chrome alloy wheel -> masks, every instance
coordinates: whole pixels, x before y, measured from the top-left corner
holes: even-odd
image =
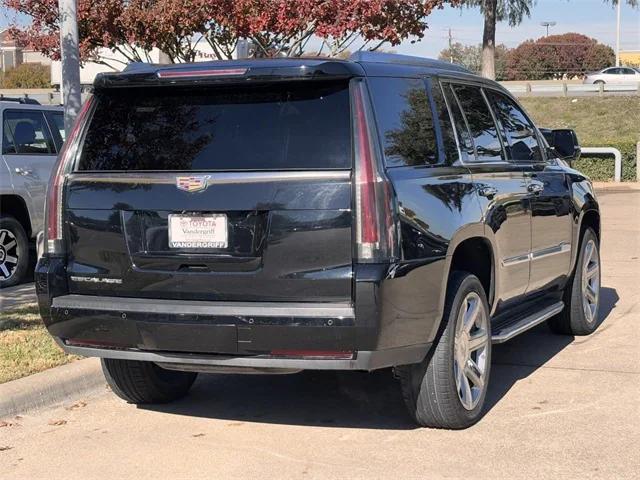
[[[597,320],[597,315],[600,291],[600,270],[599,253],[595,241],[590,239],[585,247],[582,269],[582,289],[583,307],[585,318],[589,324]]]
[[[7,280],[11,277],[17,268],[19,256],[16,237],[10,230],[4,229],[0,229],[0,279]]]
[[[459,398],[465,410],[471,410],[476,407],[486,386],[486,379],[488,367],[487,362],[487,357],[490,339],[489,330],[488,316],[483,303],[477,293],[471,291],[465,298],[459,312],[456,325],[456,331],[454,341],[454,376]]]

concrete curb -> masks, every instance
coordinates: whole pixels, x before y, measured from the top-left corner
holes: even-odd
[[[609,191],[613,190],[616,191],[623,191],[640,190],[640,182],[593,182],[594,190]]]
[[[68,401],[80,396],[104,391],[105,381],[98,358],[88,358],[47,370],[30,376],[5,383],[0,385],[0,418],[9,417],[32,410],[48,407]]]

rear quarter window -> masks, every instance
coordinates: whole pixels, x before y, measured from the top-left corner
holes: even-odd
[[[97,94],[97,106],[89,125],[78,164],[77,170],[259,170],[334,169],[351,168],[351,134],[348,82],[298,82],[256,85],[248,87],[163,87],[109,91]]]
[[[432,114],[424,82],[418,79],[398,78],[370,78],[368,82],[372,97],[379,132],[383,146],[385,162],[388,167],[411,166],[434,164],[438,162],[438,152]]]

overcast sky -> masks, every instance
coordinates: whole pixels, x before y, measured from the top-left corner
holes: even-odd
[[[558,24],[550,29],[550,33],[580,32],[615,47],[615,33],[616,11],[612,5],[601,0],[538,0],[530,18],[526,18],[519,26],[512,28],[506,23],[498,24],[496,41],[513,48],[525,40],[542,36],[546,31],[539,23],[543,21],[554,21]],[[448,45],[448,28],[452,29],[453,40],[466,44],[479,44],[482,38],[483,20],[478,9],[456,9],[447,7],[434,12],[427,19],[429,26],[422,41],[412,44],[408,41],[394,49],[401,53],[432,57],[436,57],[441,50]],[[640,50],[640,8],[633,9],[625,3],[622,8],[621,50]],[[4,27],[16,17],[8,11],[0,15],[0,27]],[[28,21],[22,17],[23,22]]]

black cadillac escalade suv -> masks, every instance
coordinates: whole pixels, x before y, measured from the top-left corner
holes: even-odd
[[[558,334],[589,335],[598,325],[600,213],[591,182],[569,164],[581,153],[572,130],[538,130],[518,103],[500,85],[480,78],[455,65],[399,55],[359,53],[347,61],[328,59],[269,59],[158,66],[135,64],[120,73],[99,76],[59,159],[49,187],[45,249],[36,271],[39,306],[49,331],[67,352],[102,358],[105,375],[115,393],[132,403],[165,402],[186,395],[198,372],[296,372],[303,369],[372,370],[393,366],[411,416],[421,425],[450,428],[468,427],[480,417],[489,381],[492,343],[501,343],[546,320]]]

